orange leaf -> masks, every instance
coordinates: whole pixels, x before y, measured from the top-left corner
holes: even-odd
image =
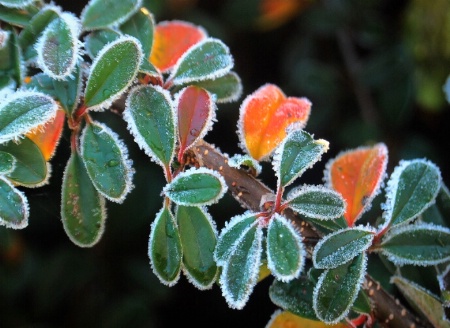
[[[294,17],[304,8],[311,4],[313,2],[310,0],[261,0],[259,5],[261,14],[257,22],[258,27],[263,30],[267,30],[275,28],[279,26],[288,21]]]
[[[46,161],[49,161],[53,155],[59,142],[62,132],[64,124],[65,116],[64,111],[60,109],[53,120],[48,122],[43,126],[37,128],[33,131],[28,133],[27,136],[29,138],[38,146],[42,153]]]
[[[290,312],[286,311],[276,311],[270,321],[266,327],[269,328],[344,328],[348,327],[346,324],[340,323],[332,325],[327,325],[323,322],[312,320],[298,316]]]
[[[387,148],[382,142],[372,147],[363,147],[348,151],[341,154],[327,164],[327,171],[324,176],[330,187],[340,193],[346,201],[347,206],[344,216],[350,228],[371,205],[373,199],[379,191],[386,169],[388,157],[388,152]]]
[[[178,60],[189,48],[207,37],[206,33],[202,28],[186,22],[174,20],[176,21],[164,21],[155,26],[153,44],[149,60],[157,68],[162,72],[168,72],[175,65]]]
[[[241,141],[250,155],[258,161],[269,156],[287,135],[286,129],[292,125],[302,129],[308,120],[311,108],[311,102],[305,98],[286,97],[282,91],[277,86],[270,84],[266,84],[248,96],[243,102],[240,109],[239,129]]]

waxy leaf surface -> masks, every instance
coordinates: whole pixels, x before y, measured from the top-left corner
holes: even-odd
[[[35,13],[34,10],[25,10],[17,8],[11,8],[5,7],[0,5],[0,20],[1,20],[12,25],[17,26],[23,28],[27,26]]]
[[[91,0],[86,6],[81,14],[81,19],[84,30],[95,30],[118,25],[124,22],[140,8],[142,4],[142,0],[123,0],[119,1],[115,0]]]
[[[14,170],[16,161],[14,157],[9,153],[2,151],[0,151],[0,175],[3,175],[11,172]]]
[[[25,228],[28,224],[29,211],[28,206],[28,202],[24,194],[13,186],[9,181],[5,179],[0,175],[0,226],[6,226],[7,228],[20,229]]]

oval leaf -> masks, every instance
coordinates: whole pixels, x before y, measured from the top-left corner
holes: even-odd
[[[125,21],[139,9],[142,5],[142,0],[123,0],[119,1],[115,0],[91,0],[82,11],[81,16],[82,25],[85,30],[94,30],[118,25]]]
[[[87,53],[91,59],[95,59],[101,50],[108,44],[118,39],[122,35],[118,31],[111,29],[100,29],[102,30],[97,30],[90,33],[86,36],[84,46]]]
[[[370,208],[373,199],[379,192],[385,174],[388,158],[388,154],[387,147],[381,143],[371,147],[363,147],[347,151],[342,153],[327,163],[324,176],[328,186],[342,195],[347,204],[346,211],[344,215],[349,226],[352,226],[361,216],[366,211]]]
[[[72,242],[81,247],[92,247],[99,241],[103,233],[106,219],[105,203],[104,199],[97,191],[94,187],[88,175],[80,157],[75,151],[69,159],[63,176],[61,210],[61,215],[64,229]]]
[[[362,227],[355,228],[346,228],[327,235],[315,246],[312,258],[313,259],[314,267],[320,269],[332,269],[344,264],[368,249],[371,245],[374,238],[375,232],[373,229]]]
[[[267,251],[268,267],[276,279],[286,282],[298,277],[303,268],[305,260],[305,251],[302,241],[302,237],[299,233],[286,218],[278,214],[274,214],[268,226],[267,237]]]
[[[124,34],[132,36],[139,40],[142,46],[143,54],[146,61],[150,54],[151,49],[153,44],[154,26],[154,21],[153,17],[149,11],[144,7],[142,7],[124,23],[120,27],[120,31]]]
[[[217,242],[217,233],[215,225],[210,215],[205,210],[198,207],[192,207],[178,206],[176,215],[183,252],[183,270],[190,282],[198,288],[202,290],[211,288],[216,279],[218,269],[213,257],[213,252]]]
[[[102,49],[93,63],[91,69],[86,86],[84,98],[85,106],[92,110],[98,110],[106,108],[110,106],[114,100],[118,99],[124,91],[128,88],[135,78],[142,60],[143,55],[139,41],[133,37],[127,36],[123,36],[110,43]]]
[[[17,189],[7,180],[0,176],[0,225],[6,226],[7,228],[20,229],[25,228],[28,224],[29,211],[27,199],[23,193]]]
[[[126,108],[123,114],[123,118],[128,123],[128,128],[135,137],[135,142],[155,161],[164,167],[169,167],[174,155],[176,138],[175,134],[176,118],[174,111],[174,107],[169,92],[157,86],[139,86],[131,90],[126,102]]]
[[[18,91],[9,97],[0,104],[0,144],[10,140],[17,139],[31,130],[45,123],[55,117],[58,107],[56,102],[50,97],[40,92],[26,91]]]
[[[328,220],[337,218],[343,215],[345,210],[345,202],[341,195],[336,192],[321,186],[302,186],[291,191],[287,197],[287,205],[300,214],[310,218],[322,220]]]
[[[270,84],[266,84],[245,98],[240,108],[239,127],[239,135],[241,143],[252,157],[259,161],[268,157],[287,135],[286,129],[293,124],[299,128],[303,128],[308,120],[311,108],[311,103],[305,98],[286,97],[282,91],[277,86]]]
[[[163,284],[170,286],[174,285],[179,279],[182,261],[182,248],[179,231],[172,213],[165,207],[157,214],[155,221],[152,223],[151,228],[148,253],[151,265],[155,274]]]
[[[234,64],[232,56],[230,55],[228,47],[218,39],[208,38],[191,47],[180,57],[175,66],[171,75],[169,76],[168,81],[171,81],[175,85],[181,85],[195,81],[200,81],[213,79],[221,77],[230,72]]]
[[[0,175],[4,175],[9,173],[13,171],[15,167],[16,163],[16,159],[10,154],[6,152],[2,151],[0,151]]]
[[[428,161],[420,159],[409,161],[401,161],[399,165],[395,168],[388,182],[386,193],[386,202],[383,208],[384,209],[383,216],[386,225],[395,225],[411,221],[433,204],[441,186],[441,175],[438,167],[434,164]]]
[[[356,257],[351,261],[334,269],[327,270],[322,273],[314,289],[313,298],[313,308],[318,318],[322,321],[328,324],[334,324],[345,318],[357,296],[364,278],[366,271],[367,255],[364,253]]]
[[[34,10],[26,10],[15,8],[10,8],[1,6],[0,9],[0,20],[1,20],[12,25],[17,26],[22,28],[27,27],[34,14]]]
[[[166,185],[163,190],[166,196],[179,205],[194,206],[198,206],[209,205],[215,203],[223,196],[227,189],[225,181],[221,175],[214,171],[206,168],[192,168],[177,175],[172,182]]]
[[[9,8],[24,8],[36,0],[0,0],[0,5],[2,5]]]
[[[113,131],[103,124],[96,122],[92,122],[86,125],[80,140],[82,159],[86,167],[89,176],[98,192],[109,200],[119,203],[122,203],[125,198],[132,188],[132,179],[134,171],[131,166],[132,162],[128,158],[128,151],[125,145]]]
[[[388,259],[397,265],[403,265],[407,264],[427,266],[445,262],[450,259],[450,229],[430,224],[421,224],[419,225],[408,225],[397,228],[391,229],[384,239],[380,246],[382,253],[388,257]]]

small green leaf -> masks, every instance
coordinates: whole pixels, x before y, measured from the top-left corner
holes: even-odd
[[[347,222],[343,216],[341,216],[334,220],[322,220],[305,217],[305,220],[312,224],[316,228],[326,234],[348,227]]]
[[[253,176],[257,176],[261,173],[262,167],[254,158],[247,154],[243,155],[239,154],[234,154],[228,161],[228,165],[235,168],[239,169],[243,169],[249,171]]]
[[[223,196],[227,189],[225,181],[221,175],[215,171],[203,167],[198,169],[192,168],[177,175],[172,182],[166,185],[163,190],[166,196],[179,205],[194,206],[198,206],[209,205],[215,203]]]
[[[436,199],[436,206],[438,207],[439,211],[445,218],[449,218],[450,218],[450,192],[446,185],[442,182],[441,187],[441,188]],[[447,219],[447,223],[449,220]]]
[[[191,82],[215,79],[223,76],[229,73],[234,64],[232,56],[230,55],[228,47],[219,40],[212,38],[208,38],[199,42],[190,48],[182,55],[173,69],[172,73],[168,79],[170,81],[175,85],[183,85]]]
[[[91,69],[86,85],[84,98],[85,104],[90,110],[100,110],[108,107],[126,91],[136,77],[143,56],[141,47],[139,41],[132,37],[128,36],[123,36],[110,43],[102,49],[93,63]]]
[[[2,5],[9,8],[18,8],[22,9],[34,2],[36,0],[0,0],[0,5]]]
[[[340,230],[326,236],[315,246],[312,258],[315,268],[324,269],[330,269],[335,268],[348,262],[369,248],[374,238],[375,230],[365,227],[356,227],[354,228],[348,228]]]
[[[68,78],[64,81],[58,80],[53,80],[53,87],[56,94],[55,98],[57,99],[67,114],[71,115],[76,108],[80,101],[82,83],[83,81],[83,75],[81,69],[79,65],[77,65],[72,73],[72,78]]]
[[[372,308],[370,300],[366,293],[363,289],[360,289],[360,290],[357,297],[352,306],[351,310],[362,314],[369,314],[372,312]]]
[[[397,265],[403,265],[407,264],[427,266],[445,262],[450,260],[450,229],[430,224],[416,224],[403,226],[391,229],[384,239],[381,245],[381,252],[388,257],[388,259]]]
[[[422,287],[417,285],[413,282],[405,279],[399,276],[393,276],[391,280],[401,292],[407,300],[410,305],[419,313],[425,316],[429,321],[433,327],[448,328],[450,327],[450,323],[444,319],[444,308],[438,298]]]
[[[77,18],[72,14],[64,12],[59,18],[53,20],[47,27],[38,41],[35,47],[38,55],[37,64],[44,72],[52,78],[58,80],[62,80],[71,75],[77,63],[80,52],[80,45],[78,38],[80,31],[80,24]]]
[[[7,174],[7,177],[17,185],[20,185],[28,187],[37,187],[47,183],[49,176],[49,169],[42,153],[36,144],[25,136],[18,144],[11,141],[4,144],[0,144],[0,151],[8,153],[15,158],[15,166],[13,171]]]
[[[65,170],[63,178],[61,208],[61,215],[64,229],[70,240],[75,244],[81,247],[92,247],[99,241],[103,233],[106,219],[105,203],[104,199],[97,191],[94,187],[88,175],[85,167],[78,153],[73,152],[70,157]]]
[[[113,131],[103,124],[96,122],[92,122],[86,125],[80,140],[82,159],[86,167],[89,176],[98,192],[109,200],[119,203],[122,203],[125,198],[132,188],[132,177],[134,172],[131,166],[131,162],[128,158],[128,151],[125,145]]]
[[[281,186],[285,187],[290,184],[306,170],[314,165],[328,149],[329,142],[321,139],[315,141],[309,133],[302,130],[294,130],[287,136],[275,152],[273,164],[275,172],[277,172],[278,182]]]
[[[267,235],[267,251],[268,267],[276,279],[286,282],[290,281],[298,277],[303,268],[305,260],[305,252],[301,235],[283,215],[276,214],[272,217],[268,226]]]
[[[154,20],[152,14],[144,7],[142,7],[124,23],[119,28],[122,33],[132,36],[139,40],[142,46],[145,62],[149,58],[153,43],[154,24]]]
[[[18,26],[22,28],[26,27],[30,22],[34,14],[34,10],[27,10],[32,8],[21,9],[15,8],[8,8],[0,5],[0,20],[10,24],[13,25]]]
[[[28,202],[24,194],[13,186],[9,181],[0,176],[0,225],[6,226],[7,228],[20,229],[25,228],[28,224],[29,210],[28,206]]]
[[[176,138],[176,132],[175,127],[176,117],[170,93],[158,86],[138,86],[131,90],[126,102],[126,108],[123,114],[123,118],[128,123],[128,128],[135,137],[135,141],[141,149],[156,162],[164,167],[170,166],[174,155]]]
[[[300,214],[312,219],[327,220],[334,219],[340,217],[344,214],[346,205],[345,201],[340,194],[330,189],[328,189],[322,186],[302,186],[291,191],[287,197],[287,205]]]
[[[86,37],[84,46],[87,53],[91,59],[95,59],[100,51],[109,43],[114,41],[122,35],[117,31],[109,28],[107,29],[96,30],[90,33]]]
[[[228,258],[227,262],[224,264],[220,278],[220,282],[222,293],[230,307],[236,309],[242,309],[248,300],[257,282],[261,260],[262,248],[262,228],[258,223],[244,232],[233,251]]]
[[[165,207],[160,210],[151,226],[151,231],[149,241],[149,246],[148,253],[153,270],[155,274],[163,284],[170,286],[174,285],[179,279],[182,261],[182,246],[179,231],[172,213]]]
[[[241,215],[235,216],[228,222],[222,230],[219,237],[214,253],[214,258],[218,265],[223,266],[228,260],[230,256],[234,250],[237,246],[242,235],[256,223],[257,225],[257,220],[256,213],[250,212],[252,211],[248,211]]]
[[[132,15],[142,6],[142,0],[123,0],[119,1],[115,0],[91,0],[82,11],[81,18],[84,30],[93,30],[116,26],[127,20]]]
[[[17,91],[11,96],[7,98],[0,105],[0,144],[10,140],[17,139],[32,129],[44,124],[48,121],[55,117],[58,107],[56,102],[49,96],[39,92],[27,91]]]
[[[217,277],[218,269],[213,257],[213,253],[217,240],[217,233],[215,225],[211,217],[204,209],[197,207],[192,207],[178,206],[176,215],[183,252],[183,271],[186,275],[191,283],[198,288],[202,290],[211,288]]]
[[[21,50],[18,45],[18,39],[15,30],[9,31],[0,30],[0,39],[3,38],[3,39],[0,43],[0,76],[4,75],[4,80],[8,77],[16,82],[14,83],[19,86],[22,84],[23,65],[21,61]]]
[[[9,153],[2,151],[0,151],[0,175],[4,175],[9,173],[13,171],[15,167],[16,163],[16,159]]]
[[[334,324],[345,318],[357,297],[366,272],[367,255],[364,253],[356,257],[351,261],[336,268],[324,271],[320,276],[318,282],[314,288],[313,299],[313,307],[318,319],[327,324]]]
[[[385,221],[385,225],[395,225],[408,222],[412,220],[433,204],[441,186],[441,177],[439,169],[436,165],[426,160],[417,159],[409,161],[401,161],[399,165],[395,168],[388,182],[386,193],[386,202],[384,205],[384,210],[383,217]]]

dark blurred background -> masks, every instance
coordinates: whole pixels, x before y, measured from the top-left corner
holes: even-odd
[[[157,20],[181,19],[203,26],[209,34],[222,40],[228,45],[235,59],[235,70],[243,80],[244,94],[236,103],[219,105],[216,124],[206,139],[228,154],[241,153],[236,132],[239,106],[244,97],[266,83],[274,83],[280,86],[288,96],[307,96],[313,103],[312,113],[306,129],[317,137],[329,140],[332,147],[320,163],[305,173],[298,183],[321,184],[325,162],[343,150],[382,141],[389,147],[389,174],[400,159],[429,158],[441,168],[445,184],[449,184],[450,112],[443,88],[450,70],[450,2],[446,0],[280,0],[276,1],[248,0],[201,1],[191,0],[145,0]],[[97,113],[95,118],[109,125],[125,139],[137,171],[134,180],[136,186],[123,205],[108,203],[108,219],[102,240],[93,249],[80,249],[69,241],[64,232],[59,214],[60,188],[63,170],[69,155],[69,143],[67,137],[63,139],[52,162],[53,174],[48,186],[26,191],[30,201],[31,215],[28,227],[20,232],[0,228],[0,327],[174,327],[185,325],[200,327],[264,327],[277,307],[270,302],[267,292],[271,282],[271,277],[257,285],[246,307],[240,311],[229,309],[217,285],[210,291],[199,291],[182,276],[178,284],[171,288],[161,285],[151,270],[147,254],[150,225],[162,202],[160,194],[164,181],[162,170],[147,158],[133,142],[120,118],[109,113]],[[210,211],[220,229],[230,217],[243,211],[229,195],[212,207]],[[86,1],[60,1],[64,10],[79,14]],[[268,161],[260,178],[273,188],[276,183]]]

